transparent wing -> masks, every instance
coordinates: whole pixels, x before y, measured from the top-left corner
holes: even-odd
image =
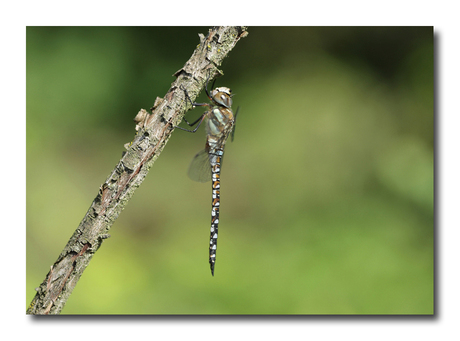
[[[231,134],[231,140],[233,143],[234,137],[236,126],[236,121],[239,110],[239,107],[238,107],[235,114],[234,115],[234,123],[233,128]]]
[[[196,154],[191,163],[188,171],[188,175],[193,181],[202,182],[206,182],[210,181],[212,176],[211,173],[211,166],[209,156],[207,151],[204,149]]]

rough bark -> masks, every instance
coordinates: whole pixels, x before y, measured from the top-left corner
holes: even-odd
[[[137,133],[131,143],[125,146],[127,150],[107,179],[100,187],[97,195],[82,221],[53,265],[42,284],[36,289],[37,293],[27,310],[27,314],[41,315],[46,314],[60,314],[78,281],[94,255],[108,235],[110,228],[143,180],[167,143],[175,126],[179,124],[191,102],[186,101],[182,87],[186,89],[192,102],[203,89],[207,76],[222,73],[218,69],[223,60],[241,38],[247,35],[246,27],[215,27],[210,29],[207,38],[200,34],[200,43],[184,66],[174,74],[177,78],[163,99],[157,97],[151,115],[143,108],[135,118]]]

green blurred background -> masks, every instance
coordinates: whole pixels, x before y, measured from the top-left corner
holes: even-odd
[[[67,314],[433,314],[433,28],[424,27],[248,27],[249,36],[239,42],[221,67],[225,74],[215,85],[232,87],[235,107],[240,106],[234,143],[228,143],[222,174],[221,216],[215,277],[211,276],[208,263],[208,245],[211,205],[211,185],[192,182],[185,173],[194,154],[205,146],[205,129],[195,135],[176,130],[150,173],[113,226],[109,237],[95,255],[61,313]],[[162,98],[174,80],[172,74],[183,66],[199,42],[198,33],[208,34],[208,27],[27,27],[27,279],[26,306],[86,212],[101,185],[120,159],[124,144],[131,141],[135,134],[133,118],[141,108],[150,109],[158,95]],[[204,110],[199,108],[187,114],[195,118]],[[197,101],[207,100],[203,93]]]

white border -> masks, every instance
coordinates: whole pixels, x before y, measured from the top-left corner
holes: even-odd
[[[256,2],[229,0],[200,2],[183,1],[157,3],[153,1],[108,2],[95,0],[74,2],[52,1],[16,1],[3,4],[1,37],[2,49],[2,120],[1,129],[4,157],[1,171],[7,202],[2,205],[3,226],[14,223],[14,235],[2,235],[2,291],[5,300],[2,305],[2,334],[15,339],[30,338],[37,340],[48,340],[59,334],[67,340],[95,337],[109,340],[134,339],[141,337],[174,339],[196,337],[214,339],[254,339],[285,340],[294,336],[300,339],[325,340],[352,338],[356,340],[404,340],[453,339],[449,335],[458,335],[458,330],[454,329],[459,320],[460,284],[458,279],[459,265],[459,217],[460,172],[457,165],[459,157],[460,114],[458,104],[460,74],[458,9],[453,1],[424,2],[416,1],[342,1],[302,2],[298,1]],[[25,27],[37,25],[203,25],[209,24],[336,26],[343,25],[371,26],[380,25],[435,25],[436,94],[437,140],[437,221],[436,227],[437,271],[437,293],[436,318],[308,318],[207,318],[139,318],[122,319],[72,318],[41,318],[25,316],[24,305],[25,279],[25,53]],[[23,155],[12,155],[13,145],[23,151]]]

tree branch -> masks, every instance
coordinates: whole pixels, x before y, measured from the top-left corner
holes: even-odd
[[[124,146],[128,149],[107,179],[100,187],[97,195],[82,221],[53,265],[42,284],[36,289],[37,293],[27,310],[27,314],[59,314],[65,305],[75,286],[97,250],[108,236],[108,232],[112,225],[142,182],[168,141],[174,128],[182,119],[189,103],[185,98],[184,91],[178,87],[184,87],[193,101],[204,87],[207,76],[211,74],[222,73],[218,69],[223,60],[241,38],[247,36],[246,27],[215,27],[210,29],[207,38],[200,34],[200,43],[195,50],[192,56],[183,67],[174,74],[177,78],[163,99],[157,98],[151,114],[142,108],[135,119],[137,133],[131,143]]]

